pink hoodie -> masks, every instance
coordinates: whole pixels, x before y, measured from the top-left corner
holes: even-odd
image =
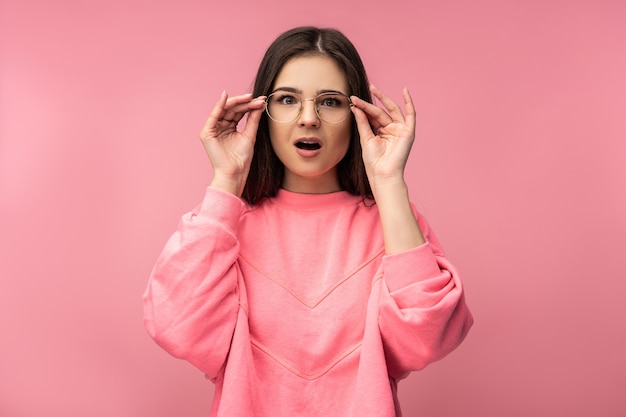
[[[376,205],[362,203],[361,198],[342,192],[327,194],[301,194],[280,190],[277,196],[251,208],[236,197],[209,187],[200,208],[184,216],[156,263],[144,298],[145,324],[151,336],[170,354],[187,360],[204,372],[217,386],[211,417],[290,417],[299,416],[384,417],[401,416],[395,392],[398,380],[451,352],[463,339],[474,321],[464,301],[461,281],[423,217],[417,216],[427,243],[401,254],[385,255],[381,225]]]

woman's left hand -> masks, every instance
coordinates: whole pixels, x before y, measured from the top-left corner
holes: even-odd
[[[402,92],[405,108],[404,113],[394,101],[384,93],[372,85],[369,89],[385,108],[379,107],[354,96],[350,97],[353,103],[352,110],[356,120],[362,147],[362,155],[369,181],[372,186],[381,181],[394,180],[403,180],[404,171],[415,136],[416,115],[411,97],[406,87]]]
[[[362,155],[368,178],[380,215],[386,253],[390,254],[399,253],[421,245],[425,240],[414,213],[408,195],[408,188],[404,179],[404,171],[415,136],[416,116],[412,100],[407,89],[403,89],[404,111],[389,97],[372,85],[370,91],[382,104],[382,108],[355,97],[351,98],[354,104],[352,108],[357,124],[362,147]]]

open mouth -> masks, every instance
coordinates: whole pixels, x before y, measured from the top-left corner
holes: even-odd
[[[297,148],[305,150],[316,150],[321,148],[321,146],[319,143],[312,141],[298,141],[295,145]]]

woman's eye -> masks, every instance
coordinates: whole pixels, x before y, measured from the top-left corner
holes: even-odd
[[[338,98],[331,97],[327,97],[322,99],[320,105],[324,107],[333,107],[340,106],[341,104],[340,100],[336,99]]]
[[[327,95],[323,95],[318,98],[318,105],[321,107],[335,107],[342,108],[348,106],[348,99],[346,96],[339,94],[329,94]]]
[[[299,102],[298,101],[294,96],[290,96],[286,95],[288,96],[283,96],[277,97],[277,102],[284,105],[291,105],[296,104]]]

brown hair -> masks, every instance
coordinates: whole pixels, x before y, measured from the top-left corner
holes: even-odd
[[[298,27],[282,33],[268,48],[260,64],[256,77],[253,92],[254,97],[269,95],[273,89],[275,80],[283,66],[288,60],[296,57],[321,55],[331,57],[345,73],[349,90],[347,95],[355,95],[364,100],[371,102],[368,79],[361,59],[354,45],[339,30],[328,28]],[[251,204],[257,204],[265,198],[275,196],[283,180],[284,166],[273,150],[270,140],[267,114],[263,113],[259,125],[249,174],[241,197]],[[349,193],[373,200],[373,196],[362,159],[360,140],[354,116],[352,122],[350,145],[346,155],[338,164],[338,177],[341,187]]]

